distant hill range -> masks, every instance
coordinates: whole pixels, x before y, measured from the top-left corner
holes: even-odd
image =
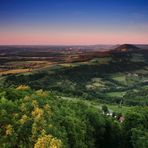
[[[116,52],[138,52],[142,50],[142,49],[134,45],[130,44],[124,44],[122,45],[121,45],[110,51],[113,53]]]
[[[138,54],[142,54],[145,58],[146,59],[148,59],[148,45],[144,45],[136,44],[135,45],[131,44],[124,44],[122,45],[99,45],[71,46],[36,46],[0,46],[0,63],[4,63],[10,61],[27,61],[25,60],[31,61],[35,60],[37,61],[44,60],[42,61],[60,62],[81,62],[93,59],[94,58],[100,58],[119,55],[127,56],[130,54],[134,54],[134,53]]]

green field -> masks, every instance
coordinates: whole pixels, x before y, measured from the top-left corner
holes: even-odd
[[[125,92],[109,92],[105,94],[109,97],[122,97],[127,93]]]

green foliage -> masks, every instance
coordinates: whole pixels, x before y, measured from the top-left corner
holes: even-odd
[[[133,147],[136,148],[147,148],[148,146],[148,129],[144,129],[143,131],[143,129],[133,128],[132,131],[132,135],[131,139]]]
[[[126,119],[124,123],[123,124],[124,138],[126,147],[127,147],[131,148],[129,147],[140,148],[138,147],[146,148],[148,144],[148,123],[147,125],[148,121],[148,108],[146,107],[142,108],[138,107],[134,109],[132,109],[134,110],[126,114]]]
[[[109,112],[108,107],[105,105],[103,105],[102,108],[102,110],[105,114]]]
[[[102,111],[98,108],[89,104],[82,100],[78,101],[67,100],[56,96],[52,93],[47,91],[40,90],[34,91],[29,88],[25,86],[21,86],[20,89],[15,89],[13,88],[9,89],[9,95],[6,95],[7,89],[1,89],[0,98],[1,96],[0,103],[0,147],[5,148],[13,148],[18,147],[23,148],[30,147],[28,148],[34,147],[38,148],[42,147],[65,148],[105,148],[124,148],[122,147],[131,148],[147,148],[148,126],[147,124],[148,120],[148,112],[147,107],[143,108],[141,107],[130,110],[125,116],[125,121],[121,123],[113,116],[107,116],[106,114],[102,114]],[[107,106],[103,105],[104,111],[108,110]],[[16,97],[16,100],[13,98]]]

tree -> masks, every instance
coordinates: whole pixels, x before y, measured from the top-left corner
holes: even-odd
[[[102,111],[106,114],[109,112],[108,107],[105,105],[102,106]]]
[[[143,130],[139,128],[135,128],[133,129],[132,130],[132,136],[131,136],[133,148],[148,148],[148,130]]]
[[[42,137],[38,138],[37,142],[34,146],[34,148],[61,148],[62,144],[61,140],[58,139],[53,137],[52,135],[45,135]]]

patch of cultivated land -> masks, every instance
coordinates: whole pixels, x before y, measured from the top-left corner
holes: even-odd
[[[5,64],[1,65],[0,72],[0,74],[6,74],[4,75],[9,74],[14,74],[23,73],[30,72],[34,70],[46,67],[50,67],[48,66],[56,64],[48,61],[20,61],[16,62],[18,61],[14,61],[12,62],[6,62]]]
[[[108,97],[122,97],[127,93],[125,92],[107,92],[106,95]]]
[[[9,70],[1,71],[0,74],[2,75],[13,74],[17,74],[24,73],[31,72],[31,69],[11,69],[13,70]]]

